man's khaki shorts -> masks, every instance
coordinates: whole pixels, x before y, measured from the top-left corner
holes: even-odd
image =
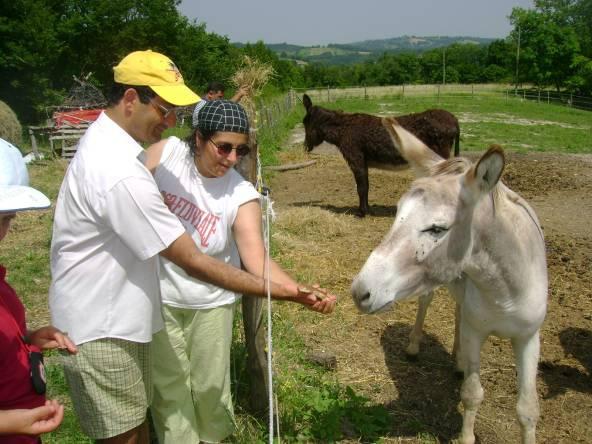
[[[78,346],[78,353],[74,355],[62,353],[64,372],[76,414],[83,432],[93,439],[103,439],[117,436],[142,424],[146,418],[147,409],[151,400],[152,392],[150,343],[139,343],[113,338],[106,338],[88,342]]]

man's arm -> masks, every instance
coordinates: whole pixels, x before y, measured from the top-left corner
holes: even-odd
[[[264,279],[243,271],[231,265],[224,263],[201,252],[197,247],[189,234],[184,233],[167,248],[160,253],[164,257],[183,269],[188,275],[205,282],[239,293],[245,293],[262,296],[267,295]],[[299,291],[297,285],[287,283],[281,284],[271,282],[271,294],[276,299],[291,299],[299,296]]]
[[[244,97],[248,95],[249,89],[248,91],[248,87],[244,86],[240,86],[230,100],[237,103]]]

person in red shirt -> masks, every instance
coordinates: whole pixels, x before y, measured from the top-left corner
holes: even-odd
[[[63,406],[54,400],[46,400],[44,393],[45,379],[42,366],[39,361],[31,360],[31,356],[39,358],[41,350],[56,348],[65,349],[72,353],[76,353],[76,347],[66,335],[53,326],[46,326],[33,331],[26,330],[25,310],[15,291],[5,280],[6,269],[0,264],[0,357],[0,444],[19,444],[40,443],[39,435],[56,429],[62,421],[64,412]],[[48,208],[50,204],[48,198],[38,191],[28,186],[28,174],[20,150],[0,138],[0,243],[8,233],[11,222],[19,211]]]

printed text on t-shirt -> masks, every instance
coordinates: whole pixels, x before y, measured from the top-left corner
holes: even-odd
[[[192,225],[196,230],[200,237],[201,244],[204,248],[209,246],[209,239],[216,231],[216,227],[220,217],[202,210],[192,202],[180,196],[164,191],[162,193],[166,204],[172,213],[176,215],[181,221],[185,221]]]

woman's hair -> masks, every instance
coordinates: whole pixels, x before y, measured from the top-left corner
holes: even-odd
[[[200,130],[196,127],[191,133],[185,140],[185,141],[189,147],[189,152],[190,150],[191,155],[195,155],[197,151],[197,144],[196,140],[198,136],[201,140],[207,140],[214,136],[217,131]]]

